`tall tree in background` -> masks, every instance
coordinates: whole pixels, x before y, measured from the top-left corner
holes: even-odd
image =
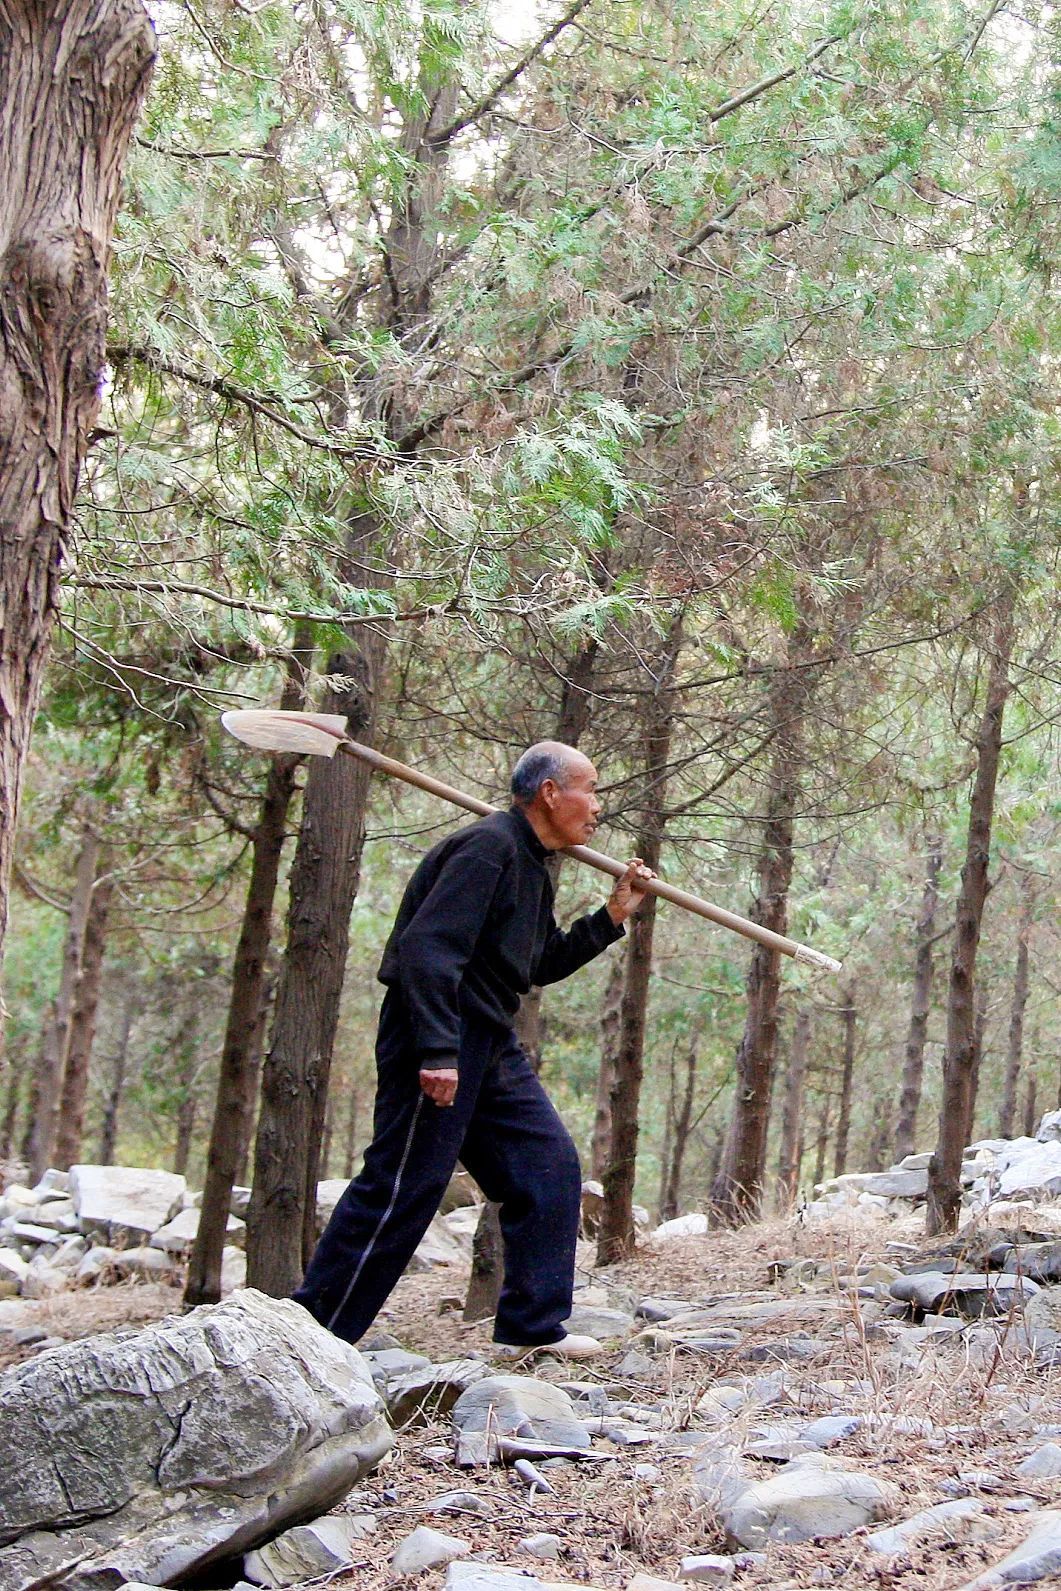
[[[0,271],[0,627],[0,956],[7,922],[7,898],[24,763],[58,605],[58,593],[81,466],[98,413],[105,358],[108,253],[126,156],[155,55],[153,30],[140,0],[7,0],[0,12]]]

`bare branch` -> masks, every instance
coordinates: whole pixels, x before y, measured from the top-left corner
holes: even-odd
[[[509,70],[467,111],[436,133],[429,135],[426,142],[435,150],[445,148],[456,135],[489,111],[501,96],[563,31],[588,7],[592,0],[576,0],[545,34],[539,38]]]

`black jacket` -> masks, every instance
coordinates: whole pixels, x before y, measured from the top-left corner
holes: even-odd
[[[422,860],[406,888],[378,973],[381,982],[400,991],[411,1022],[419,1065],[457,1067],[461,1014],[507,1027],[529,987],[551,983],[568,976],[625,933],[613,924],[604,907],[577,920],[566,933],[558,928],[553,915],[553,885],[545,866],[547,853],[524,815],[516,808],[486,817],[439,842]]]

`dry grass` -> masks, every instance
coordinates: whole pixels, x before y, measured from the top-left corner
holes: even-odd
[[[962,1471],[991,1471],[1001,1485],[981,1491],[989,1540],[939,1529],[893,1560],[870,1554],[863,1535],[768,1549],[764,1563],[739,1569],[734,1585],[760,1591],[836,1584],[901,1591],[954,1591],[1000,1558],[1028,1533],[1028,1516],[1005,1511],[1005,1499],[1019,1495],[1047,1505],[1061,1498],[1059,1483],[1021,1484],[1013,1470],[1034,1443],[1033,1426],[1060,1418],[1061,1374],[1031,1372],[1004,1341],[1000,1350],[941,1341],[913,1362],[897,1354],[893,1325],[842,1285],[860,1265],[886,1259],[888,1242],[919,1243],[919,1224],[857,1215],[810,1227],[781,1220],[675,1243],[600,1273],[591,1273],[592,1250],[580,1254],[586,1278],[621,1303],[653,1293],[707,1305],[724,1300],[735,1313],[750,1301],[785,1300],[785,1318],[742,1326],[741,1348],[708,1359],[674,1350],[657,1354],[651,1374],[617,1381],[615,1367],[625,1348],[589,1366],[542,1366],[536,1373],[553,1380],[596,1380],[630,1403],[664,1409],[667,1424],[678,1430],[713,1428],[700,1400],[718,1381],[743,1384],[783,1370],[782,1396],[768,1408],[746,1410],[724,1429],[749,1435],[758,1426],[841,1411],[868,1422],[829,1454],[889,1483],[897,1492],[896,1520],[940,1500]],[[345,1512],[372,1511],[379,1521],[354,1568],[329,1582],[340,1591],[385,1591],[396,1584],[387,1562],[396,1544],[420,1522],[461,1537],[483,1558],[537,1572],[542,1579],[619,1590],[640,1570],[677,1582],[683,1555],[723,1549],[723,1534],[714,1508],[696,1498],[692,1459],[653,1443],[623,1449],[599,1441],[597,1459],[546,1470],[556,1494],[532,1497],[510,1469],[460,1471],[453,1465],[447,1420],[403,1429],[383,1465],[342,1505]],[[402,1279],[378,1325],[434,1361],[489,1350],[489,1325],[466,1328],[451,1301],[462,1297],[467,1275],[457,1267]],[[172,1288],[130,1285],[67,1296],[32,1306],[38,1322],[55,1335],[75,1336],[153,1317],[180,1306]],[[800,1331],[823,1340],[818,1356],[784,1365],[748,1363],[741,1352]],[[443,1492],[473,1490],[490,1509],[483,1517],[440,1512],[433,1505]],[[522,1537],[545,1530],[561,1537],[563,1555],[556,1561],[537,1562],[518,1547]],[[821,1262],[814,1278],[770,1283],[774,1262],[804,1258]],[[439,1591],[443,1571],[418,1576],[417,1591]],[[930,1421],[931,1428],[895,1427],[896,1419]],[[635,1471],[646,1463],[658,1467],[658,1478],[640,1478]],[[764,1478],[777,1467],[761,1460]]]

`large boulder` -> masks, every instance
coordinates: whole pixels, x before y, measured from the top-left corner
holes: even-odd
[[[286,1527],[331,1508],[387,1452],[393,1436],[369,1374],[358,1352],[318,1326],[299,1305],[250,1291],[130,1333],[99,1336],[64,1345],[9,1372],[0,1384],[0,1450],[19,1457],[0,1473],[0,1585],[7,1591],[25,1591],[46,1581],[68,1591],[95,1591],[135,1579],[166,1586],[264,1542]]]
[[[75,1165],[70,1172],[70,1190],[80,1230],[114,1246],[125,1247],[142,1245],[181,1210],[187,1185],[183,1175],[151,1169],[93,1165]]]

